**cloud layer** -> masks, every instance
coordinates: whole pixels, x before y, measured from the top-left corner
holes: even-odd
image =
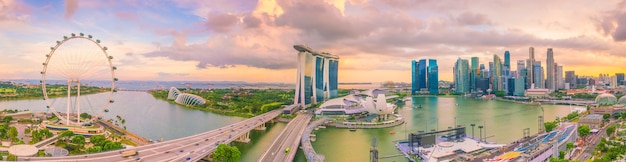
[[[453,62],[458,58],[480,57],[483,64],[488,64],[495,54],[502,55],[506,49],[512,52],[512,62],[527,58],[529,46],[535,47],[538,59],[545,59],[545,48],[554,48],[556,61],[568,70],[577,70],[583,73],[599,73],[606,69],[625,71],[616,60],[624,60],[626,56],[624,44],[626,40],[626,1],[618,2],[613,1],[591,2],[576,0],[568,2],[554,1],[433,0],[263,0],[252,2],[248,0],[179,1],[173,2],[80,1],[68,0],[63,3],[22,4],[8,0],[0,0],[0,23],[21,23],[35,29],[34,33],[54,37],[60,37],[48,29],[72,32],[72,31],[86,29],[105,36],[111,42],[118,42],[117,49],[123,64],[129,66],[131,72],[141,70],[131,68],[159,64],[178,65],[177,71],[163,67],[151,67],[152,73],[143,77],[159,78],[169,76],[203,78],[193,76],[202,73],[211,74],[210,78],[221,78],[224,72],[240,69],[242,76],[261,71],[274,76],[282,76],[284,71],[296,68],[296,52],[291,46],[295,44],[306,44],[317,50],[330,52],[341,56],[340,69],[357,73],[374,70],[396,74],[404,72],[407,76],[391,76],[385,77],[340,75],[340,81],[379,81],[390,80],[409,81],[410,59],[434,58],[439,60],[440,78],[450,80]],[[580,67],[594,65],[594,61],[607,61],[594,71]],[[10,29],[0,33],[0,42],[8,33],[19,29]],[[260,75],[258,80],[273,81],[285,79],[264,78]],[[27,8],[38,8],[37,12],[25,12]],[[47,30],[36,26],[48,26]],[[537,3],[546,4],[541,6],[532,5]],[[12,53],[20,53],[18,48]],[[225,80],[241,77],[233,76]],[[283,74],[287,77],[293,74]]]

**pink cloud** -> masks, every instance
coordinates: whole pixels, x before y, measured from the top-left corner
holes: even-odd
[[[230,29],[230,27],[238,23],[240,19],[236,16],[231,14],[225,13],[212,13],[207,16],[207,20],[206,27],[210,30],[212,30],[218,32],[228,32]]]
[[[137,15],[134,13],[126,11],[118,11],[120,12],[115,12],[115,16],[120,19],[124,20],[135,21],[137,20]]]
[[[0,22],[5,21],[24,21],[25,17],[23,16],[31,14],[31,7],[27,5],[22,3],[21,1],[7,0],[0,0]]]
[[[72,18],[78,8],[78,0],[65,0],[65,13],[64,17],[67,18]]]

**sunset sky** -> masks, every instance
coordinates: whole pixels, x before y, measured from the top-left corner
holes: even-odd
[[[502,58],[505,50],[510,50],[513,71],[517,60],[528,58],[528,47],[534,47],[536,59],[545,64],[547,48],[553,48],[555,61],[564,67],[564,71],[575,70],[578,75],[596,75],[600,73],[626,72],[626,1],[610,0],[595,1],[583,0],[333,0],[249,0],[111,1],[82,1],[0,0],[0,79],[38,79],[46,55],[57,40],[74,33],[90,34],[99,39],[109,48],[109,54],[114,55],[113,64],[118,67],[117,75],[120,80],[176,80],[271,82],[295,82],[296,52],[292,46],[296,44],[305,44],[314,49],[339,55],[339,82],[366,82],[399,81],[410,82],[411,60],[429,58],[438,59],[441,80],[451,80],[453,64],[457,58],[480,57],[480,62],[487,66],[495,53]]]

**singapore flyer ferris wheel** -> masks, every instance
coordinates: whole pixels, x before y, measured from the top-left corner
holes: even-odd
[[[113,94],[117,91],[114,83],[118,80],[115,76],[116,67],[112,63],[113,57],[107,53],[108,48],[100,44],[100,40],[94,38],[90,35],[86,35],[82,33],[76,34],[72,33],[71,36],[64,36],[62,40],[56,41],[55,46],[50,47],[50,51],[46,56],[41,73],[41,85],[47,109],[56,115],[61,123],[67,125],[83,125],[93,123],[93,121],[99,118],[105,113],[109,111],[109,107],[113,102]],[[85,94],[95,94],[93,95],[84,95]],[[80,96],[82,92],[84,96]]]

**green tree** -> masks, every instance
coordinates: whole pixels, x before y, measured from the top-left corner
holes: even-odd
[[[611,116],[610,114],[604,114],[603,117],[604,120],[608,120]]]
[[[91,136],[90,139],[90,143],[94,144],[96,146],[103,146],[103,142],[107,140],[106,139],[103,135],[93,135],[95,136]]]
[[[574,147],[574,143],[570,142],[569,141],[566,145],[566,150],[568,151],[572,150],[575,146]]]
[[[12,121],[13,117],[11,116],[7,116],[5,117],[1,120],[5,123],[10,123],[8,122]]]
[[[107,140],[104,145],[102,150],[104,151],[108,151],[113,150],[122,149],[123,147],[120,142],[112,142]]]
[[[621,115],[621,113],[615,113],[614,115],[613,113],[613,118],[617,120],[620,119]]]
[[[18,133],[17,129],[15,129],[17,128],[12,126],[10,127],[9,128],[7,132],[8,137],[12,139],[17,137]]]
[[[557,122],[548,122],[544,123],[544,124],[546,132],[549,132],[553,130],[557,127]]]
[[[58,137],[58,141],[60,142],[64,142],[70,140],[71,137],[75,135],[74,134],[72,131],[63,131],[59,133]]]
[[[563,151],[559,151],[559,159],[564,159],[565,155],[565,152]]]
[[[18,159],[16,155],[10,154],[7,156],[7,161],[17,161]]]
[[[100,146],[94,146],[92,147],[91,147],[86,150],[88,154],[89,153],[95,153],[102,152],[102,147]]]
[[[580,125],[579,127],[578,125],[578,130],[579,136],[584,138],[585,137],[589,135],[590,133],[590,129],[588,125]]]
[[[75,135],[72,139],[72,143],[82,147],[83,145],[84,147],[85,141],[85,137],[81,135]]]
[[[616,125],[612,125],[608,127],[607,126],[606,132],[607,136],[612,136],[613,134],[614,132],[615,134],[616,129]]]
[[[215,152],[214,151],[212,160],[215,162],[235,162],[240,161],[240,158],[241,154],[237,147],[233,146],[229,146],[224,144],[219,144]]]
[[[41,128],[40,132],[46,139],[52,137],[53,135],[53,133],[51,132],[46,128],[42,129]]]
[[[91,119],[92,117],[90,114],[86,113],[81,113],[80,116],[81,118],[86,119]]]
[[[502,97],[506,96],[506,92],[502,91],[496,91],[495,94],[497,97]]]
[[[77,151],[75,150],[80,150],[80,149],[77,145],[71,144],[69,144],[69,143],[64,146],[66,147],[62,147],[68,150],[70,152]]]
[[[568,160],[555,158],[556,157],[550,157],[549,162],[568,162]]]

